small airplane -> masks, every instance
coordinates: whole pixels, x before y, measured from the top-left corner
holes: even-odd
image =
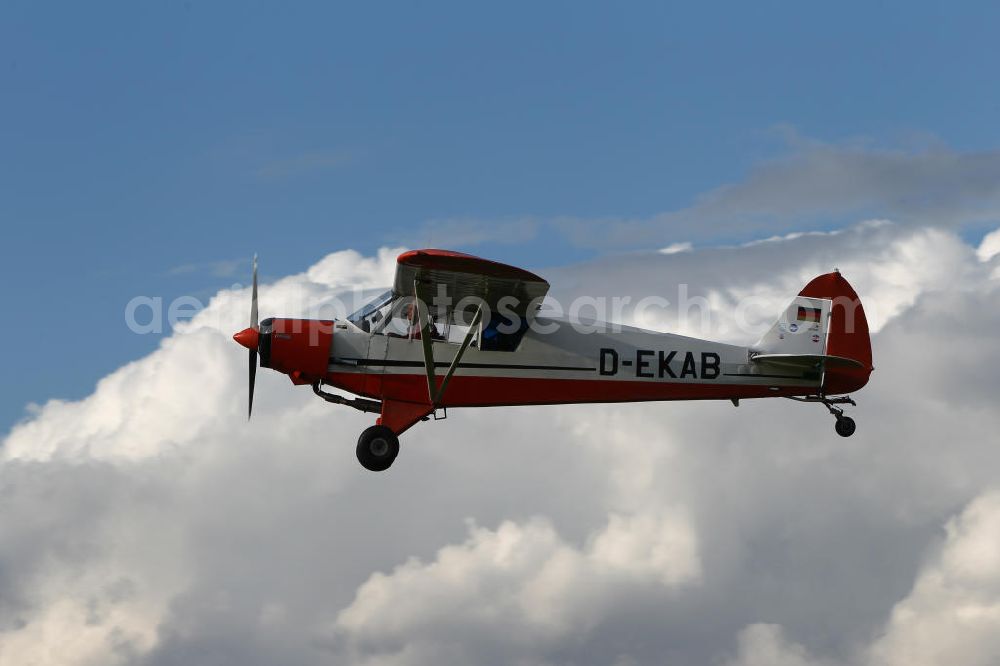
[[[294,385],[311,385],[314,393],[328,402],[379,415],[376,424],[361,432],[356,451],[360,464],[372,471],[388,470],[399,452],[399,435],[421,420],[446,418],[448,407],[471,407],[682,400],[729,400],[737,407],[741,399],[779,397],[823,404],[836,419],[835,431],[844,438],[853,434],[857,425],[838,405],[855,404],[848,394],[863,388],[874,369],[867,321],[858,295],[838,270],[816,277],[799,292],[769,331],[754,346],[747,347],[611,324],[582,332],[565,320],[545,317],[537,311],[550,286],[543,278],[520,268],[453,251],[426,249],[399,254],[393,287],[344,320],[270,318],[257,322],[257,258],[253,262],[251,325],[232,337],[249,351],[249,418],[252,408],[257,364],[288,375]],[[358,396],[349,398],[323,389],[327,385]]]

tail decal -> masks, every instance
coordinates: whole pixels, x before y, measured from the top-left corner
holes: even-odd
[[[831,301],[826,299],[800,296],[795,298],[771,329],[756,343],[755,348],[763,352],[777,354],[812,355],[824,355],[826,347],[827,330]]]

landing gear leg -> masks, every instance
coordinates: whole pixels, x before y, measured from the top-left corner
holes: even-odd
[[[832,399],[824,398],[821,400],[836,420],[835,425],[835,430],[837,434],[843,437],[849,437],[854,434],[856,427],[856,423],[851,417],[845,416],[842,408],[834,406],[837,403],[848,403],[855,406],[855,403],[849,398],[842,398]]]
[[[359,438],[356,451],[359,462],[367,469],[371,471],[384,471],[390,467],[398,454],[399,450],[399,443],[398,438],[392,430],[385,426],[376,425],[368,428],[362,432]]]
[[[830,398],[823,395],[814,396],[798,397],[790,396],[791,399],[803,402],[819,402],[823,404],[836,419],[835,428],[836,433],[843,437],[849,437],[854,434],[856,427],[855,421],[850,417],[844,415],[844,410],[834,405],[843,404],[849,404],[856,407],[856,403],[849,397],[845,396]]]

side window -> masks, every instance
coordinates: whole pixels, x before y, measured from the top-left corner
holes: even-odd
[[[409,337],[411,329],[418,326],[416,317],[413,308],[413,301],[412,297],[405,297],[394,301],[388,320],[385,324],[381,333],[395,337]]]
[[[387,313],[385,321],[376,332],[393,337],[412,339],[420,339],[421,335],[420,322],[413,297],[404,297],[393,302],[392,307]],[[434,313],[430,313],[430,331],[432,339],[438,341],[448,341],[448,322],[446,317],[439,317]]]
[[[528,328],[528,323],[525,319],[521,318],[519,327],[511,331],[513,323],[500,315],[494,315],[490,322],[482,326],[480,337],[480,348],[485,351],[515,351]]]
[[[456,344],[461,344],[463,341],[469,329],[468,326],[453,323],[448,328],[446,339],[449,342]],[[472,344],[472,346],[476,346],[476,340],[474,337]]]

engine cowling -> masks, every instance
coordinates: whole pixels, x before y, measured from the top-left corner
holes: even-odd
[[[259,348],[261,365],[289,375],[295,384],[310,384],[320,380],[326,375],[332,353],[334,322],[330,320],[293,319],[288,318],[270,318],[261,322]]]

